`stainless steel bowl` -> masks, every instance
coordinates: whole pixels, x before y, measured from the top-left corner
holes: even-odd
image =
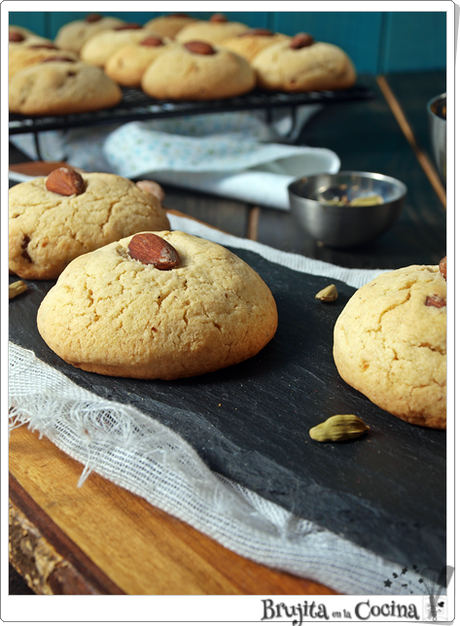
[[[297,179],[288,186],[290,205],[292,213],[299,223],[309,235],[326,246],[338,248],[348,248],[371,242],[390,229],[401,214],[407,189],[403,183],[394,178],[375,173],[347,171],[343,171],[336,174],[319,174]],[[372,206],[339,206],[331,203],[336,198],[341,198],[345,193],[349,199],[375,195],[381,196],[383,203]]]
[[[446,183],[446,93],[437,96],[428,102],[427,108],[428,112],[429,128],[432,149],[433,155],[438,172],[445,186]]]

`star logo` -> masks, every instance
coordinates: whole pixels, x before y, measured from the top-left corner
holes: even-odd
[[[392,583],[388,578],[385,582],[384,580],[384,585],[385,587],[389,587],[393,584]]]

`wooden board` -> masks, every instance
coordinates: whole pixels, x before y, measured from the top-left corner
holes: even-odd
[[[22,427],[11,432],[9,453],[10,475],[10,498],[13,512],[9,543],[13,546],[12,562],[37,593],[74,595],[79,594],[187,595],[282,594],[320,595],[335,593],[323,585],[265,567],[241,557],[184,523],[94,473],[88,477],[82,488],[76,488],[83,467],[58,449],[48,440]]]

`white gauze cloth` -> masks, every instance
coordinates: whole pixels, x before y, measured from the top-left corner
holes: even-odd
[[[118,126],[78,129],[66,132],[48,131],[39,135],[43,160],[64,160],[87,171],[112,172],[128,178],[143,178],[243,201],[285,210],[289,210],[288,184],[297,177],[321,173],[337,173],[340,168],[340,159],[333,151],[323,148],[302,147],[285,144],[287,133],[291,142],[311,116],[319,109],[321,105],[308,105],[298,108],[294,129],[288,128],[291,122],[283,111],[279,111],[277,117],[271,124],[267,124],[260,113],[236,112],[131,122]],[[38,158],[33,137],[26,135],[13,135],[10,140],[33,159]]]
[[[191,525],[240,555],[259,563],[317,581],[345,594],[400,595],[414,594],[425,595],[426,590],[414,572],[409,571],[403,576],[393,577],[393,573],[402,571],[400,565],[390,562],[306,519],[302,519],[236,483],[211,471],[187,442],[160,422],[129,405],[107,400],[76,385],[57,370],[42,362],[30,351],[9,343],[9,384],[10,404],[13,408],[10,418],[10,429],[26,424],[31,429],[48,438],[61,450],[85,466],[76,489],[83,488],[86,477],[93,471]],[[170,214],[171,227],[235,248],[252,250],[269,260],[295,270],[340,280],[358,288],[378,275],[383,270],[355,270],[342,268],[294,254],[281,252],[259,243],[225,234],[191,220]],[[383,583],[392,580],[391,590]]]

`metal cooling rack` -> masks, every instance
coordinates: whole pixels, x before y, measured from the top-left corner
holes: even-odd
[[[34,134],[38,157],[41,161],[39,139],[40,132],[55,130],[67,130],[73,128],[117,124],[161,118],[249,110],[265,110],[268,122],[270,122],[272,109],[286,107],[290,109],[293,129],[295,125],[297,107],[306,104],[329,104],[357,100],[371,99],[375,97],[374,91],[366,86],[357,85],[345,90],[312,92],[297,94],[274,92],[265,92],[256,90],[242,96],[221,100],[199,102],[191,101],[165,101],[155,100],[145,94],[139,89],[123,89],[123,97],[121,102],[113,108],[83,113],[51,116],[27,116],[16,114],[9,114],[9,135],[30,133]]]

